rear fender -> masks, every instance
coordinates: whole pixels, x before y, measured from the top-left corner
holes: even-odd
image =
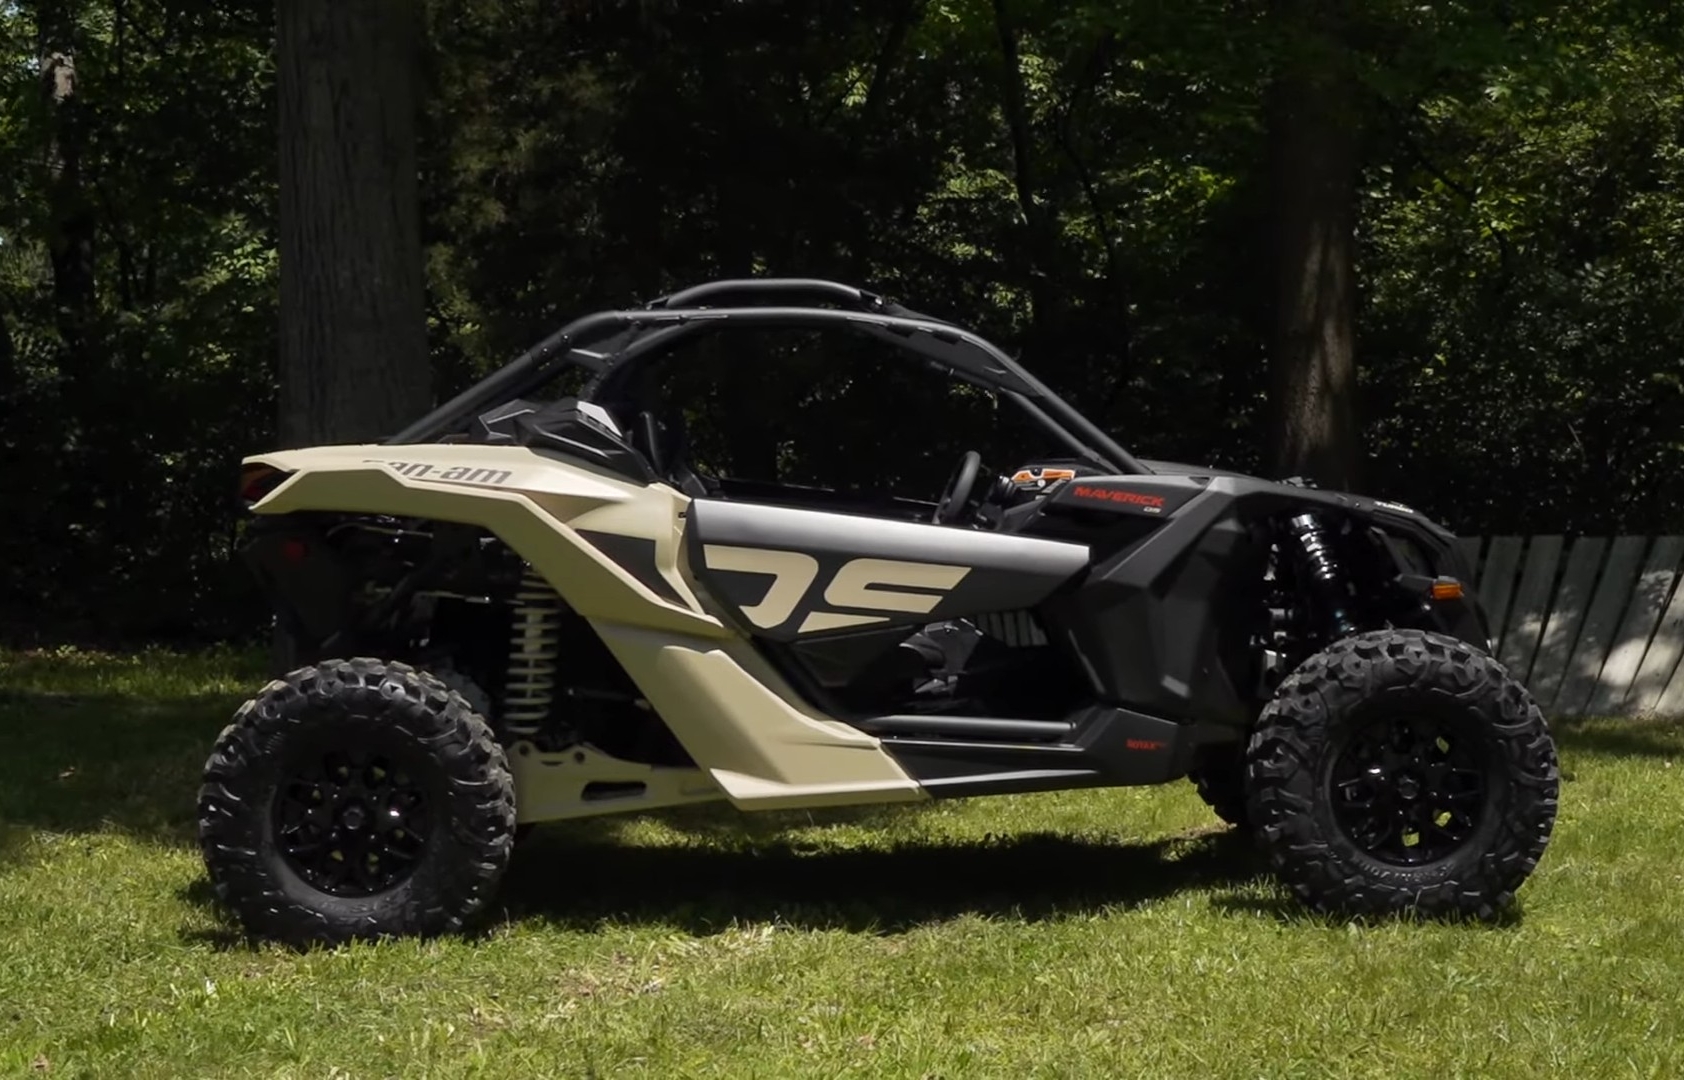
[[[579,615],[708,638],[732,636],[723,623],[705,610],[680,573],[682,516],[689,499],[665,484],[638,485],[522,447],[437,445],[394,448],[374,445],[318,448],[261,455],[246,461],[293,474],[251,508],[266,515],[322,511],[413,517],[479,526],[495,535],[534,568]]]
[[[682,539],[689,499],[663,483],[642,486],[522,447],[433,445],[328,447],[261,455],[246,461],[293,474],[252,507],[266,516],[306,511],[382,514],[471,524],[489,530],[536,569],[574,611],[587,619],[691,757],[739,808],[775,808],[917,800],[927,796],[874,737],[809,708],[744,639],[711,613],[686,580]]]

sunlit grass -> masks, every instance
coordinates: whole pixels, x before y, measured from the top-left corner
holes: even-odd
[[[721,810],[548,828],[521,847],[497,916],[473,938],[301,954],[242,945],[210,903],[191,835],[197,773],[212,738],[263,673],[254,657],[157,654],[119,657],[0,655],[0,1075],[129,1077],[972,1076],[1676,1076],[1684,1073],[1684,863],[1684,731],[1658,722],[1600,722],[1560,732],[1567,775],[1556,838],[1513,919],[1494,928],[1396,923],[1363,929],[1306,917],[1262,876],[1246,845],[1218,828],[1187,787],[1055,794],[902,809],[747,817]]]

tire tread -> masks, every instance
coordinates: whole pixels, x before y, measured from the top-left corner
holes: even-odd
[[[273,681],[241,706],[216,741],[205,768],[198,804],[200,846],[215,895],[252,935],[302,946],[390,936],[426,936],[457,932],[490,900],[509,860],[516,817],[515,788],[506,758],[487,721],[460,695],[438,679],[407,664],[360,658],[320,661]],[[301,882],[287,882],[264,852],[265,799],[272,798],[278,759],[289,739],[351,707],[375,711],[413,737],[441,767],[447,788],[443,813],[451,858],[367,903],[339,904],[323,893],[317,904],[300,895],[315,892]],[[438,823],[429,844],[439,844]]]
[[[1343,914],[1417,914],[1492,919],[1513,904],[1516,891],[1535,868],[1547,847],[1557,810],[1560,777],[1555,748],[1540,710],[1529,694],[1494,658],[1455,638],[1419,630],[1387,630],[1350,636],[1308,659],[1284,681],[1258,721],[1247,750],[1248,808],[1275,873],[1299,899],[1318,911]],[[1445,863],[1377,871],[1321,813],[1318,774],[1331,741],[1358,705],[1386,697],[1456,703],[1478,714],[1488,726],[1494,764],[1505,782],[1494,829],[1482,851],[1454,853]]]

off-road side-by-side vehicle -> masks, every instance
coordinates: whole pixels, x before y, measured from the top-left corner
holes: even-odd
[[[198,806],[203,850],[216,892],[253,934],[297,943],[453,931],[489,901],[524,824],[722,800],[744,810],[838,806],[1193,779],[1220,816],[1256,835],[1278,877],[1313,908],[1350,914],[1490,915],[1507,906],[1546,848],[1555,812],[1559,772],[1540,709],[1492,657],[1466,560],[1449,533],[1403,505],[1213,470],[1137,459],[998,348],[965,329],[834,282],[770,279],[705,284],[632,309],[587,315],[384,442],[258,454],[244,461],[240,490],[252,513],[244,548],[297,652],[295,668],[244,705],[211,753]],[[935,502],[711,474],[687,449],[683,411],[653,400],[650,373],[682,360],[682,344],[729,333],[787,328],[862,336],[1022,415],[1060,451],[994,472],[966,451]],[[581,386],[555,393],[564,372]]]

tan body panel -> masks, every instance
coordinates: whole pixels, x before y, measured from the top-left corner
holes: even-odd
[[[520,447],[437,445],[402,447],[371,445],[316,448],[259,455],[246,460],[296,473],[254,507],[256,513],[279,514],[301,511],[336,511],[424,518],[485,527],[529,563],[580,615],[715,638],[733,636],[720,620],[704,612],[676,568],[681,542],[680,514],[689,499],[666,485],[641,486]],[[661,598],[576,534],[580,528],[654,540],[657,569],[689,607],[681,607]],[[442,479],[455,471],[504,478],[497,483]]]
[[[245,460],[295,473],[253,508],[263,514],[317,511],[388,514],[483,526],[538,571],[575,612],[587,619],[697,764],[737,806],[748,809],[914,800],[928,796],[873,737],[808,708],[740,635],[711,613],[682,573],[684,512],[689,498],[665,484],[637,485],[610,474],[523,447],[431,444],[410,446],[358,445],[275,452]],[[605,758],[607,773],[538,767],[521,770],[523,780],[554,776],[563,789],[534,796],[530,820],[641,808],[652,800],[585,804],[575,794],[579,783],[642,767]],[[579,529],[655,541],[656,569],[680,600],[662,598],[590,544]],[[650,796],[660,806],[706,796],[689,783],[682,797]]]
[[[695,760],[704,764],[735,805],[774,808],[917,800],[927,795],[881,747],[877,739],[850,726],[806,710],[770,668],[746,643],[720,644],[609,623],[594,624],[600,636]]]
[[[508,760],[517,791],[517,821],[534,823],[672,807],[725,799],[725,793],[707,771],[695,768],[660,768],[615,758],[587,747],[548,754],[523,741],[508,748]],[[591,793],[592,785],[621,785],[623,791],[606,796]]]

